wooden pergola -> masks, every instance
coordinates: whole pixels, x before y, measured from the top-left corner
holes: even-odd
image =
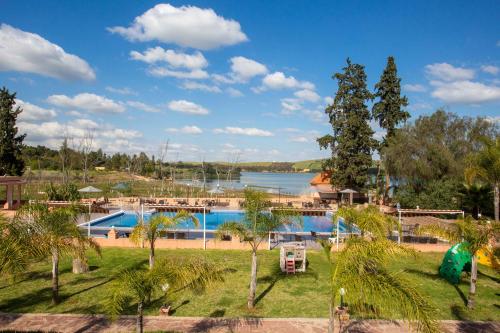
[[[26,184],[26,180],[21,177],[15,176],[0,176],[0,185],[6,186],[6,201],[3,207],[5,209],[10,210],[19,208],[21,204],[22,185]],[[17,199],[14,203],[14,193],[17,186]]]

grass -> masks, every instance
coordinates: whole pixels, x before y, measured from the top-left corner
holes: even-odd
[[[328,270],[322,252],[308,251],[309,266],[306,274],[287,276],[279,272],[279,251],[263,251],[259,255],[257,302],[256,309],[250,312],[246,309],[246,300],[249,275],[250,253],[246,251],[157,250],[159,256],[204,256],[229,268],[225,281],[203,294],[186,292],[178,295],[173,300],[174,316],[198,316],[221,317],[248,316],[271,317],[327,317],[328,304],[327,285]],[[103,305],[115,277],[122,269],[147,265],[147,250],[139,249],[118,249],[108,248],[103,250],[103,258],[99,259],[94,256],[90,257],[91,272],[80,275],[72,275],[70,260],[63,260],[60,277],[62,302],[54,307],[50,303],[50,262],[35,264],[29,273],[15,281],[0,281],[0,311],[7,312],[93,313],[105,313]],[[481,266],[478,284],[476,310],[466,311],[463,298],[467,295],[468,283],[466,279],[456,288],[437,276],[437,270],[443,254],[429,253],[422,255],[414,261],[408,260],[394,263],[393,268],[400,271],[438,308],[437,317],[443,319],[500,320],[500,296],[499,289],[500,275],[491,269]],[[146,314],[157,314],[163,300],[158,298],[146,310]],[[130,315],[134,313],[135,307],[131,306],[129,310]]]

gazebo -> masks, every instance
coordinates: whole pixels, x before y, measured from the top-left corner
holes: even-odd
[[[8,210],[15,209],[19,208],[21,204],[22,185],[26,184],[26,180],[21,177],[17,176],[0,176],[0,185],[6,186],[6,201],[3,208]],[[14,193],[17,186],[17,199],[14,203]]]

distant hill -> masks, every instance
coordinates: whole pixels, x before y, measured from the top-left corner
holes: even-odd
[[[322,161],[324,160],[307,160],[303,161],[299,161],[294,163],[293,166],[294,169],[299,170],[310,169],[311,172],[321,171],[322,167]]]

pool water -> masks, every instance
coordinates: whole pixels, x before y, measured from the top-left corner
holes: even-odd
[[[334,227],[332,220],[333,215],[329,214],[325,216],[302,216],[302,226],[291,225],[280,228],[279,231],[286,231],[295,232],[300,231],[331,232]],[[206,230],[216,230],[220,224],[231,221],[236,222],[241,222],[244,218],[244,211],[239,211],[220,210],[222,211],[212,211],[206,214]],[[91,226],[98,227],[134,227],[140,217],[136,213],[130,212],[124,212],[124,213],[100,220],[91,224]],[[197,213],[193,215],[199,220],[200,226],[196,228],[192,222],[181,222],[175,229],[203,229],[203,213]],[[151,217],[152,213],[145,213],[144,218],[147,222]],[[345,225],[340,222],[340,232],[346,232]],[[157,214],[163,214],[169,216],[175,215],[175,213],[154,213]]]

